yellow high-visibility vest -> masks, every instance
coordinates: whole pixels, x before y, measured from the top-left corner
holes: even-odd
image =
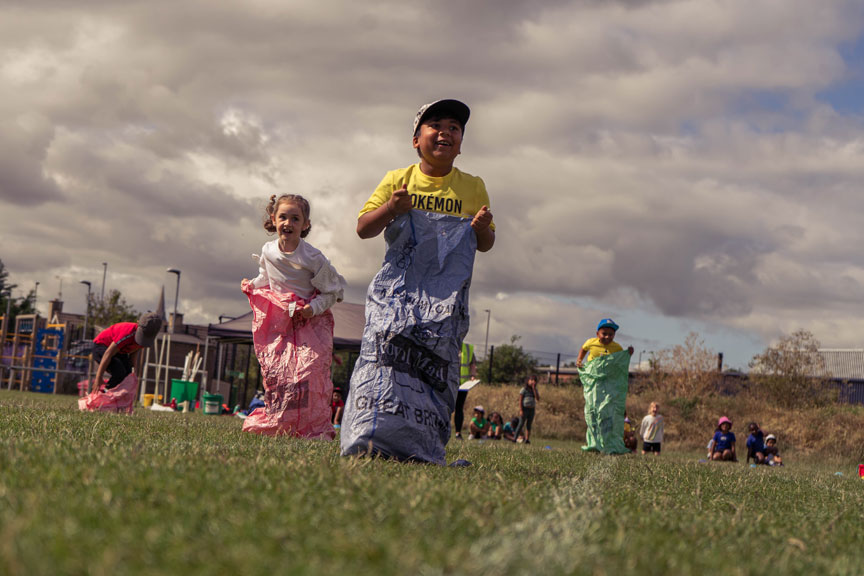
[[[470,369],[472,361],[474,357],[474,346],[465,342],[462,343],[461,357],[460,384],[465,382],[471,378]]]

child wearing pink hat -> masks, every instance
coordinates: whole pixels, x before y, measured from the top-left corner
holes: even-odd
[[[728,417],[724,416],[718,420],[717,428],[709,445],[709,452],[708,459],[716,461],[737,461],[735,449],[735,434],[731,432],[732,422]]]

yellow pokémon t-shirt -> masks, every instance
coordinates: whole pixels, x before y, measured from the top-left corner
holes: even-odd
[[[613,340],[608,346],[601,345],[599,338],[595,337],[594,338],[588,339],[583,346],[582,349],[588,351],[589,353],[587,360],[589,361],[599,356],[611,354],[622,351],[623,347]]]
[[[407,189],[414,209],[472,218],[485,205],[491,209],[485,185],[481,178],[465,173],[454,167],[445,177],[433,177],[422,173],[418,163],[408,167],[388,172],[360,212],[360,216],[381,206],[389,200],[393,192],[401,188],[403,183],[407,183]],[[494,221],[489,227],[494,230]]]

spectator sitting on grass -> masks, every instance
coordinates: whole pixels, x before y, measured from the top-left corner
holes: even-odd
[[[519,416],[513,416],[510,420],[503,425],[503,438],[516,443],[516,430],[518,426],[519,420]]]
[[[489,420],[485,418],[485,409],[479,405],[474,408],[474,416],[469,425],[470,434],[469,435],[469,439],[480,439],[484,437],[488,434],[490,427]]]
[[[770,434],[765,437],[765,446],[764,450],[765,456],[765,463],[770,466],[783,466],[782,458],[780,457],[778,449],[776,445],[776,438],[774,434]]]
[[[489,420],[489,424],[490,428],[488,434],[489,439],[499,440],[502,439],[503,429],[503,420],[501,414],[497,412],[491,412]]]
[[[724,416],[719,419],[716,430],[710,444],[709,459],[716,461],[737,461],[735,449],[735,435],[731,431],[732,421]]]
[[[750,462],[751,457],[756,464],[765,464],[765,450],[764,435],[756,422],[751,422],[748,427],[750,433],[746,441],[747,453],[746,462]]]
[[[632,452],[635,452],[638,446],[638,441],[634,430],[632,426],[630,421],[625,412],[624,425],[624,434],[623,438],[624,442],[626,448]]]

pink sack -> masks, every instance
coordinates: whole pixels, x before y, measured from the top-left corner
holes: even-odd
[[[109,390],[105,390],[103,385],[97,390],[79,399],[79,409],[82,411],[100,411],[124,413],[132,414],[133,410],[133,404],[137,396],[138,384],[137,378],[133,372],[127,376],[120,384]]]
[[[260,365],[265,393],[265,406],[250,413],[243,423],[243,431],[272,435],[286,434],[295,436],[332,439],[335,433],[330,421],[331,410],[330,403],[333,388],[330,372],[332,358],[334,320],[330,311],[308,319],[302,317],[299,310],[307,303],[293,294],[281,294],[266,288],[253,289],[248,283],[244,288],[253,310],[253,339],[255,351]],[[297,307],[292,318],[289,314],[292,302]]]

